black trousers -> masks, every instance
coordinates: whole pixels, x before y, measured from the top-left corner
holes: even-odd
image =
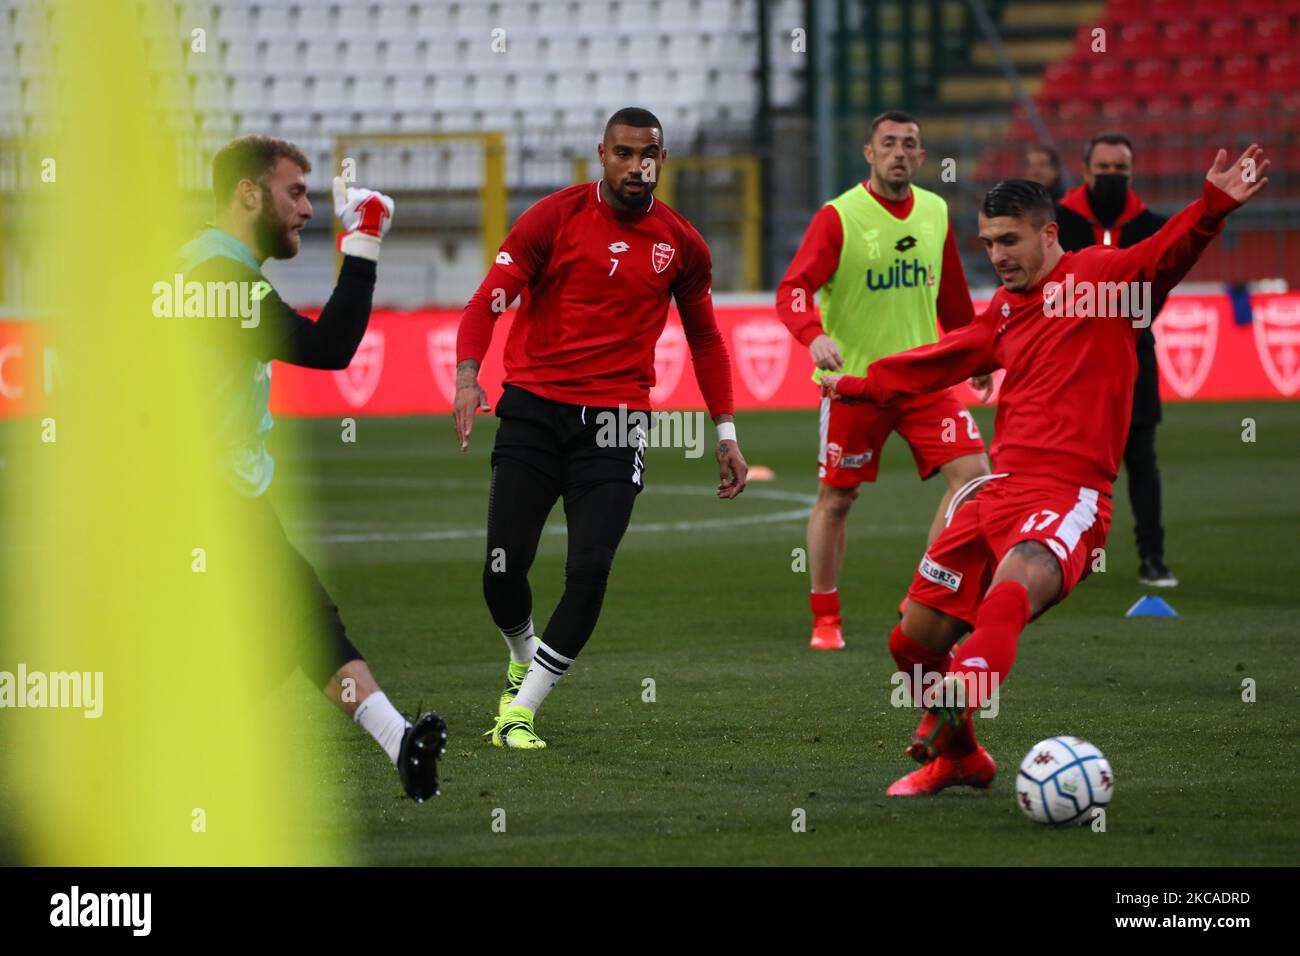
[[[1156,424],[1144,424],[1131,426],[1124,453],[1124,460],[1128,482],[1128,491],[1135,521],[1135,536],[1139,557],[1163,559],[1164,543],[1164,530],[1161,523],[1161,483],[1156,454]]]
[[[501,420],[492,457],[492,481],[488,509],[487,550],[483,574],[484,595],[495,624],[502,630],[513,630],[528,620],[533,610],[528,576],[547,519],[556,501],[562,498],[569,529],[564,592],[540,639],[551,649],[571,660],[576,657],[593,632],[600,612],[614,555],[628,526],[636,497],[644,483],[644,434],[617,435],[606,426],[619,423],[618,410],[555,402],[515,386],[507,386],[496,411]]]
[[[275,649],[266,656],[267,670],[262,679],[271,687],[285,679],[297,666],[320,688],[324,688],[341,665],[364,658],[350,640],[336,604],[321,583],[313,567],[291,543],[271,503],[263,496],[238,498],[246,520],[238,532],[250,536],[242,553],[258,556],[257,566],[246,568],[246,587],[258,624],[267,630],[267,647]],[[281,647],[285,634],[294,635],[295,646]]]

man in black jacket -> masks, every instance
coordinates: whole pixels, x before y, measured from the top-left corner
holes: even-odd
[[[1084,152],[1083,173],[1084,184],[1068,192],[1057,207],[1060,246],[1070,252],[1099,243],[1123,248],[1132,246],[1154,234],[1166,220],[1149,210],[1131,188],[1133,154],[1130,140],[1118,133],[1104,133],[1092,138]],[[1135,386],[1133,413],[1124,456],[1140,561],[1139,579],[1143,584],[1171,588],[1179,583],[1164,561],[1164,535],[1161,519],[1161,488],[1154,437],[1161,417],[1154,335],[1149,327],[1142,332],[1137,345],[1139,372]],[[1164,305],[1164,297],[1158,295],[1150,307],[1154,319]]]

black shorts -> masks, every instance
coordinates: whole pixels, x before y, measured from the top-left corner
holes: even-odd
[[[645,455],[651,413],[606,407],[573,405],[547,399],[516,385],[506,385],[495,412],[500,420],[492,457],[493,467],[503,458],[522,462],[552,480],[558,492],[572,492],[594,484],[611,481],[630,482],[640,491],[644,487]]]

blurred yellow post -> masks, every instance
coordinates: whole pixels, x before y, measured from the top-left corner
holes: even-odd
[[[153,107],[146,42],[177,42],[164,27],[149,41],[148,5],[68,2],[54,4],[56,98],[48,112],[54,175],[19,200],[40,215],[41,229],[22,238],[44,262],[57,263],[57,283],[39,291],[39,304],[59,360],[59,388],[40,418],[11,423],[4,493],[12,554],[6,568],[0,672],[80,675],[81,706],[59,707],[53,677],[39,706],[29,686],[16,688],[28,706],[0,709],[0,728],[11,760],[1,769],[17,789],[17,817],[10,821],[22,862],[55,865],[313,864],[345,862],[346,836],[339,828],[310,723],[343,719],[319,696],[282,687],[300,640],[289,614],[271,615],[250,600],[253,582],[278,581],[283,571],[243,545],[241,501],[226,486],[212,445],[220,414],[204,384],[225,373],[195,325],[227,319],[154,317],[154,283],[172,281],[178,248],[198,224],[183,221],[176,146]]]

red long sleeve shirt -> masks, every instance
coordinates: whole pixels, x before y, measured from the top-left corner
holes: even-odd
[[[1006,369],[998,404],[991,453],[994,471],[1059,477],[1109,494],[1127,438],[1137,366],[1134,339],[1140,332],[1129,317],[1061,316],[1084,311],[1083,290],[1090,283],[1095,296],[1101,283],[1149,282],[1152,297],[1163,296],[1186,275],[1237,203],[1207,181],[1202,195],[1149,238],[1126,249],[1098,245],[1064,255],[1043,282],[1019,294],[998,288],[987,308],[970,326],[953,332],[939,342],[872,362],[865,377],[845,377],[836,385],[839,394],[884,405],[899,397],[928,393],[998,368]],[[1074,291],[1070,303],[1053,301]]]
[[[843,242],[842,222],[834,207],[824,204],[811,221],[798,250],[777,290],[776,305],[778,316],[800,343],[806,346],[823,331],[820,314],[815,308],[805,308],[798,312],[794,307],[796,290],[801,290],[800,302],[812,304],[815,293],[831,279],[839,266]],[[974,319],[974,310],[951,225],[945,240],[937,301],[938,320],[946,333],[969,324]],[[887,211],[900,220],[910,215],[915,201],[911,190],[902,201],[879,196],[865,180],[862,185]]]
[[[541,199],[521,215],[502,244],[494,266],[465,307],[458,332],[457,363],[469,359],[481,362],[490,342],[495,319],[523,291],[523,298],[505,347],[505,382],[564,403],[649,410],[649,389],[655,384],[654,349],[667,321],[670,297],[676,302],[702,394],[712,416],[734,413],[730,360],[714,315],[711,296],[711,257],[705,241],[686,219],[653,197],[647,210],[634,217],[621,216],[608,206],[596,182],[572,186]]]

